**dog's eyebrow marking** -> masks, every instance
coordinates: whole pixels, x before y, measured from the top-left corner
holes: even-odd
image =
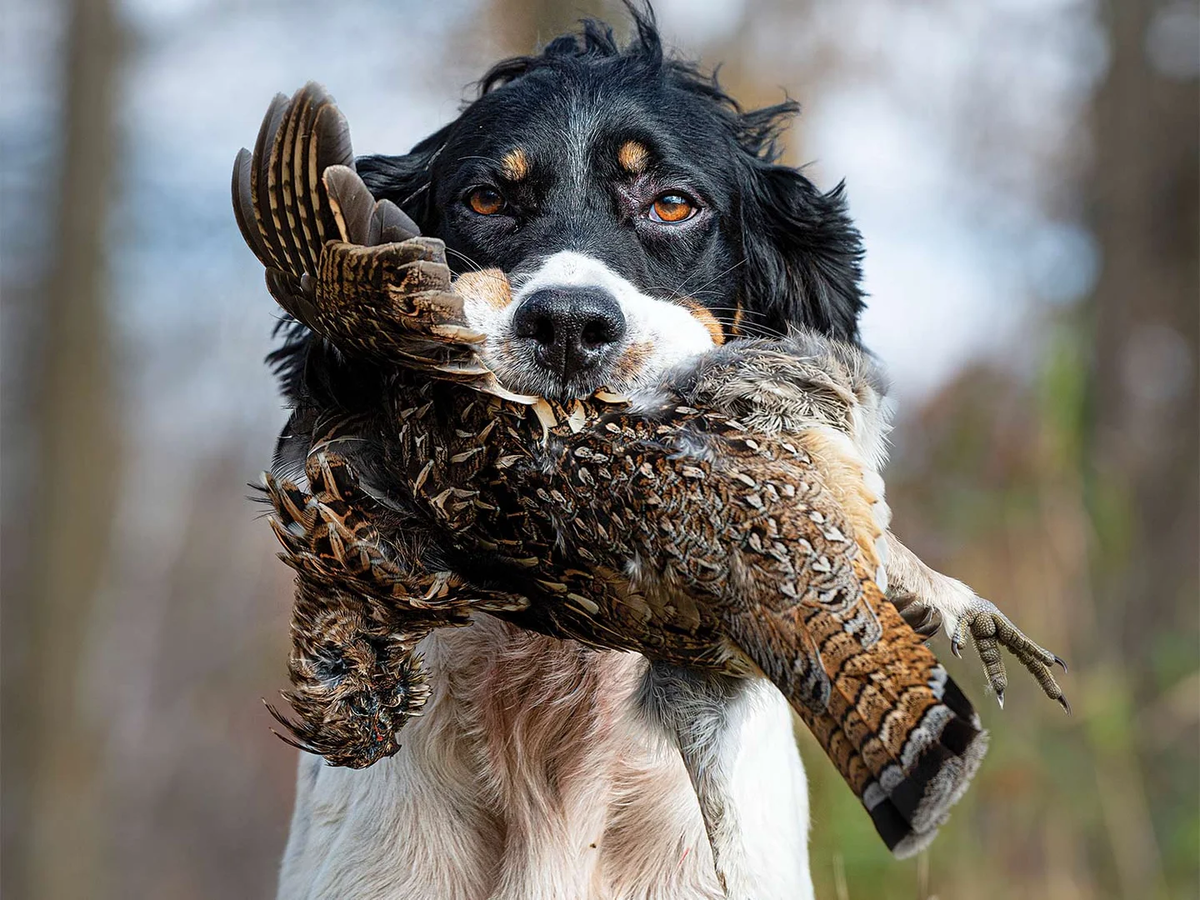
[[[649,161],[649,152],[643,144],[635,140],[630,140],[622,144],[618,151],[618,160],[622,168],[632,175],[642,174],[646,169]]]
[[[506,152],[501,159],[501,172],[506,179],[513,182],[519,181],[527,177],[530,171],[530,162],[526,152],[519,147]]]

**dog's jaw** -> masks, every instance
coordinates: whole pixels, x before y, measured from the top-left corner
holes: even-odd
[[[549,257],[529,275],[513,279],[513,292],[498,290],[499,271],[466,273],[457,284],[465,299],[464,310],[471,327],[487,335],[482,357],[508,390],[563,399],[587,396],[601,387],[625,395],[653,385],[667,371],[716,346],[711,313],[676,302],[652,297],[597,259],[575,251],[560,251]],[[528,347],[514,334],[513,317],[520,304],[533,293],[544,288],[597,288],[612,294],[625,318],[626,330],[612,362],[603,372],[562,384],[537,364]]]

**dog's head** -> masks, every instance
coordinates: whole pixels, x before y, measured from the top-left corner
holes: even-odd
[[[689,63],[666,57],[651,14],[634,11],[635,36],[621,48],[607,26],[587,21],[579,34],[554,39],[539,55],[502,61],[482,79],[480,96],[451,123],[401,157],[364,157],[357,165],[372,192],[400,204],[427,234],[443,239],[457,271],[495,267],[505,271],[514,286],[511,302],[472,303],[472,321],[489,335],[488,358],[506,386],[561,399],[589,394],[603,384],[622,391],[646,383],[666,368],[715,344],[742,334],[783,334],[794,325],[854,341],[862,302],[859,284],[860,237],[847,216],[841,187],[822,194],[799,170],[776,164],[776,136],[797,107],[793,102],[747,112]]]

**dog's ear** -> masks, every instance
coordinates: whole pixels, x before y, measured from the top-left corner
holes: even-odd
[[[826,194],[821,192],[800,171],[746,154],[741,222],[744,256],[742,302],[748,325],[764,326],[777,333],[787,333],[789,326],[801,325],[848,341],[858,341],[858,317],[864,306],[861,279],[862,239],[849,217],[842,183]]]
[[[431,196],[431,168],[448,137],[450,126],[446,126],[419,143],[407,154],[400,156],[379,155],[359,157],[355,162],[355,168],[376,199],[388,199],[397,205],[415,221],[423,233],[430,233],[436,230],[438,212]]]

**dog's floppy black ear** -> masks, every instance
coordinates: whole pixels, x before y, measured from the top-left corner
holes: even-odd
[[[862,239],[849,217],[842,183],[824,194],[798,170],[750,156],[747,162],[742,209],[742,236],[745,258],[742,301],[748,323],[785,334],[790,326],[804,326],[845,340],[858,341],[857,319],[864,306],[861,278]]]
[[[407,154],[400,156],[377,155],[360,157],[355,161],[355,168],[376,199],[388,199],[396,204],[415,221],[424,234],[436,231],[437,210],[431,195],[431,166],[447,139],[450,126],[446,126],[420,142]]]

